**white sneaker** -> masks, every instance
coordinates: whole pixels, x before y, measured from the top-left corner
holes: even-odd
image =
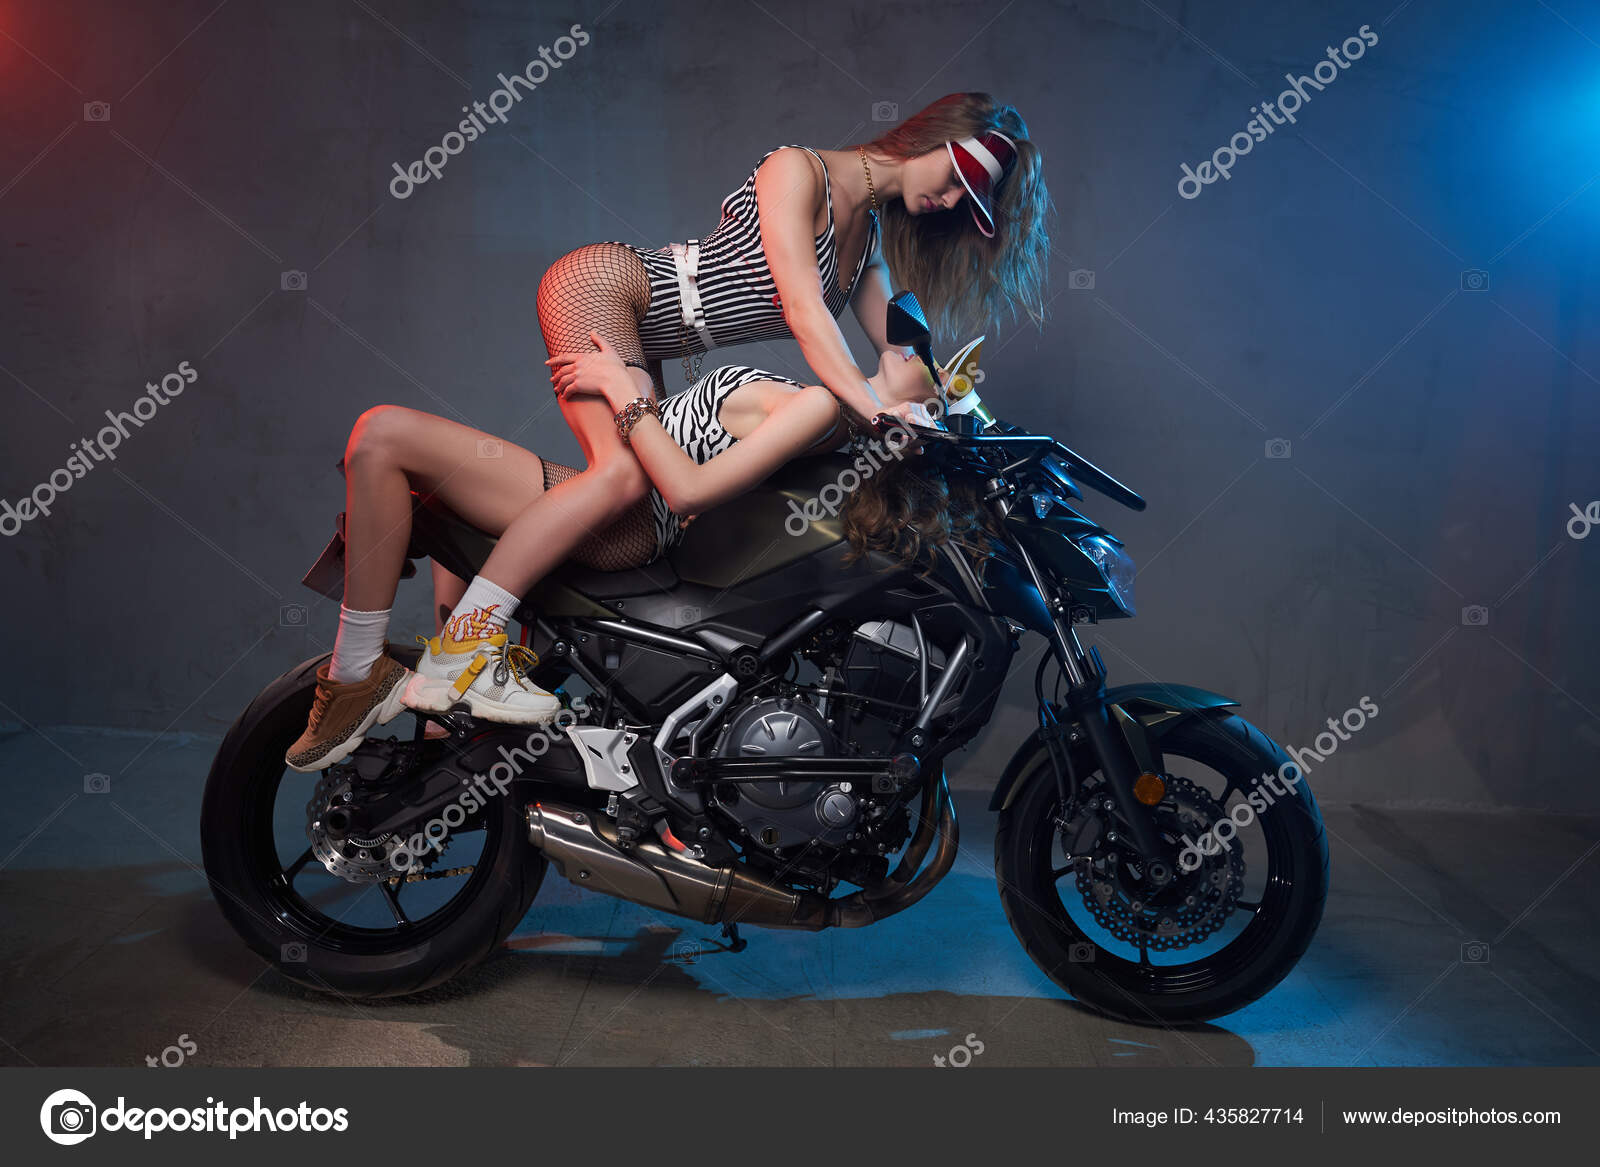
[[[510,643],[507,632],[455,640],[449,629],[432,639],[418,638],[426,647],[404,691],[403,704],[413,709],[443,713],[456,705],[465,704],[473,717],[509,724],[540,724],[553,721],[562,707],[558,698],[527,680],[526,671],[537,664],[537,655],[523,645]]]

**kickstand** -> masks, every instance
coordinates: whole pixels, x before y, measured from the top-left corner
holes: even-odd
[[[747,946],[748,942],[741,938],[736,923],[726,921],[722,926],[722,935],[729,940],[728,950],[735,953],[743,951]]]

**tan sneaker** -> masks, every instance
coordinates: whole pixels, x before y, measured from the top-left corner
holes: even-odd
[[[343,760],[361,744],[367,731],[374,725],[386,723],[404,711],[403,696],[410,671],[388,654],[387,648],[374,664],[365,680],[338,684],[328,679],[328,662],[318,669],[315,701],[309,716],[307,729],[286,752],[285,762],[291,769],[302,772],[319,771]]]

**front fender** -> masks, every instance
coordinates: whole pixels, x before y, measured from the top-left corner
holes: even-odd
[[[1234,699],[1196,687],[1170,683],[1152,682],[1117,686],[1106,691],[1105,701],[1112,709],[1112,721],[1123,726],[1125,733],[1138,738],[1129,742],[1135,756],[1143,765],[1152,743],[1156,743],[1184,718],[1197,713],[1239,705]],[[1030,771],[1035,758],[1045,753],[1041,727],[1030,734],[1011,757],[997,784],[989,804],[990,811],[999,811],[1009,805],[1020,787],[1023,776]],[[1087,745],[1074,748],[1087,754]]]

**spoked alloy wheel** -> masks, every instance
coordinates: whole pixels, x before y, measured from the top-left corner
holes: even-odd
[[[1129,852],[1107,839],[1109,818],[1102,806],[1109,793],[1100,774],[1077,767],[1084,786],[1065,821],[1050,760],[1041,753],[1010,806],[1002,812],[996,843],[996,868],[1002,902],[1016,935],[1037,965],[1079,1001],[1123,1020],[1147,1024],[1204,1021],[1240,1009],[1277,986],[1303,954],[1319,924],[1327,894],[1329,861],[1324,828],[1308,784],[1303,778],[1292,786],[1276,778],[1278,794],[1259,780],[1290,759],[1271,741],[1235,714],[1192,715],[1160,739],[1166,795],[1153,812],[1158,831],[1180,848],[1212,837],[1222,841],[1207,855],[1191,855],[1192,871],[1177,870],[1168,885],[1153,893]]]
[[[526,843],[524,813],[514,789],[494,798],[447,835],[443,853],[428,850],[405,875],[388,858],[401,839],[332,839],[319,813],[343,802],[350,785],[344,765],[304,775],[286,768],[283,754],[305,725],[314,694],[317,658],[286,674],[260,695],[227,734],[208,778],[202,813],[202,849],[214,894],[225,915],[251,948],[299,984],[352,996],[397,996],[434,986],[489,955],[516,926],[535,897],[546,867],[543,855]],[[367,736],[412,738],[415,715],[408,713]],[[447,746],[434,742],[425,748],[442,752]]]

